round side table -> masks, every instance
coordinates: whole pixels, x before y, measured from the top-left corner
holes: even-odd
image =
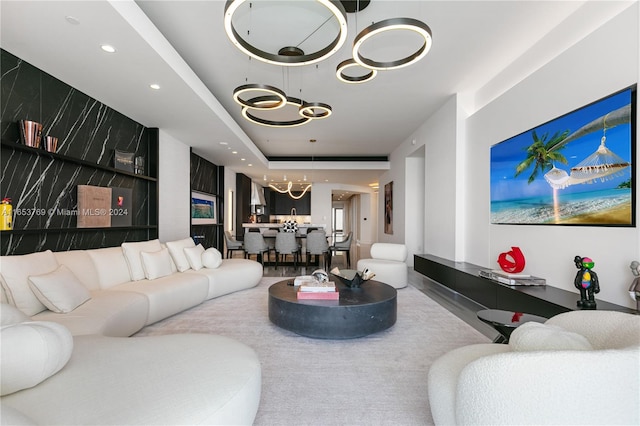
[[[536,322],[543,323],[548,319],[543,317],[531,314],[500,310],[489,309],[487,310],[482,310],[477,312],[477,317],[482,321],[489,324],[501,334],[494,340],[494,343],[508,343],[511,333],[519,326],[527,322],[533,321]]]

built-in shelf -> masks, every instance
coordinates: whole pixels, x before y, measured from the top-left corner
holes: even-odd
[[[8,148],[40,156],[75,164],[100,170],[128,176],[139,179],[155,182],[158,180],[153,177],[133,173],[111,167],[101,165],[88,161],[65,155],[46,151],[45,149],[31,147],[18,143],[2,140],[1,145]]]
[[[17,235],[31,234],[52,233],[82,232],[111,231],[123,231],[146,230],[150,230],[157,229],[157,226],[151,225],[134,225],[136,226],[113,227],[103,227],[75,228],[40,228],[18,229],[1,231],[0,235],[10,234]]]

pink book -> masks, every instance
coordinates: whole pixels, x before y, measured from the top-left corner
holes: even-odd
[[[304,300],[339,300],[339,291],[325,292],[305,292],[297,291],[297,299]]]

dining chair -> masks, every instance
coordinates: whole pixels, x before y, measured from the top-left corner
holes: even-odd
[[[327,240],[326,233],[320,230],[316,230],[306,234],[306,265],[308,268],[311,255],[315,255],[317,259],[321,255],[322,261],[321,268],[325,268],[329,261],[329,246]]]
[[[283,261],[287,260],[286,259],[286,255],[290,254],[293,255],[294,265],[297,269],[297,261],[301,251],[301,248],[297,241],[295,233],[291,232],[280,232],[276,234],[275,241],[275,245],[276,259],[275,268],[277,269],[280,256],[283,256]]]
[[[260,258],[260,262],[264,265],[264,257],[263,255],[266,251],[267,255],[267,263],[269,260],[269,248],[262,234],[258,232],[246,232],[244,238],[244,242],[245,258],[250,258],[250,255],[256,254],[257,258],[256,259]]]
[[[229,258],[233,256],[233,251],[244,251],[243,243],[242,241],[238,241],[232,236],[230,231],[228,230],[224,232],[226,247],[226,257]]]
[[[274,252],[275,255],[275,238],[279,231],[279,229],[275,228],[270,228],[265,230],[262,234],[269,248],[269,252]],[[270,255],[272,253],[269,253],[269,257]]]
[[[335,253],[339,251],[341,252],[345,252],[346,254],[347,267],[350,268],[350,249],[352,241],[353,232],[351,230],[347,235],[347,236],[344,240],[339,242],[335,242],[334,244],[329,247],[330,259],[330,265],[331,263],[332,257]]]

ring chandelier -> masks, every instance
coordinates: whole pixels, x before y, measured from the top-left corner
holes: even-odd
[[[266,52],[253,45],[243,38],[236,30],[233,24],[233,15],[241,5],[250,0],[227,0],[225,7],[224,18],[224,26],[226,34],[234,45],[243,52],[251,57],[271,64],[285,66],[298,66],[307,65],[319,62],[329,57],[339,50],[345,42],[347,37],[347,19],[346,12],[340,1],[326,0],[315,0],[331,12],[333,18],[337,20],[339,28],[339,33],[328,45],[315,52],[306,54],[300,49],[296,47],[284,47],[276,54]]]
[[[430,29],[424,22],[411,18],[390,18],[373,24],[361,31],[354,40],[352,51],[352,58],[343,61],[337,66],[336,75],[339,80],[348,83],[363,83],[375,78],[378,70],[391,70],[411,65],[426,56],[432,45],[432,34]],[[302,125],[313,119],[322,119],[331,115],[332,109],[328,104],[313,102],[309,103],[297,98],[288,97],[282,90],[269,85],[247,84],[234,89],[233,100],[242,106],[242,115],[248,120],[257,124],[274,127],[290,127]],[[224,28],[229,38],[236,47],[249,56],[270,64],[286,66],[295,66],[308,65],[324,60],[340,49],[346,40],[347,30],[346,10],[340,1],[324,0],[315,0],[330,11],[339,24],[339,34],[326,47],[307,55],[299,47],[284,47],[276,54],[266,52],[252,45],[240,36],[233,24],[233,16],[240,6],[248,0],[227,0],[224,15]],[[421,46],[412,54],[403,58],[391,61],[376,61],[361,54],[362,46],[377,35],[394,30],[414,31],[424,40]],[[287,121],[278,121],[263,119],[252,114],[247,110],[275,110],[288,105],[297,106],[301,118]],[[365,69],[365,75],[351,76],[345,73],[347,69],[359,66]],[[266,95],[245,99],[242,95],[252,91],[262,92]]]
[[[396,69],[408,66],[422,59],[429,51],[432,45],[432,34],[430,29],[424,22],[411,18],[390,18],[373,24],[366,28],[358,34],[353,43],[352,54],[353,58],[343,61],[337,66],[336,73],[337,78],[346,83],[361,83],[369,81],[375,78],[377,70],[389,70]],[[369,40],[376,36],[388,31],[393,31],[398,30],[412,31],[416,33],[424,40],[421,46],[413,53],[407,57],[392,61],[376,61],[366,57],[361,54],[362,46]],[[354,77],[346,75],[344,71],[349,67],[361,66],[370,72],[361,76]]]
[[[257,124],[269,127],[296,127],[307,123],[313,119],[320,119],[328,117],[332,111],[330,106],[326,104],[314,102],[306,102],[298,98],[291,97],[287,97],[287,104],[298,108],[299,118],[292,120],[282,121],[270,120],[256,116],[249,111],[250,107],[244,106],[241,111],[243,117],[247,120]],[[262,105],[271,105],[279,99],[274,96],[259,96],[248,100],[248,102],[259,107]],[[260,108],[252,108],[255,109],[262,109]]]
[[[244,118],[254,123],[270,127],[293,127],[305,124],[314,119],[321,119],[326,118],[332,114],[332,110],[331,106],[325,103],[317,102],[307,102],[297,98],[289,97],[281,90],[273,86],[257,84],[248,84],[237,87],[234,91],[233,99],[242,106],[241,114]],[[269,111],[281,108],[290,105],[297,107],[300,118],[294,120],[278,121],[261,118],[249,112],[250,109],[255,110]],[[240,95],[250,92],[262,92],[267,94],[244,100]]]

